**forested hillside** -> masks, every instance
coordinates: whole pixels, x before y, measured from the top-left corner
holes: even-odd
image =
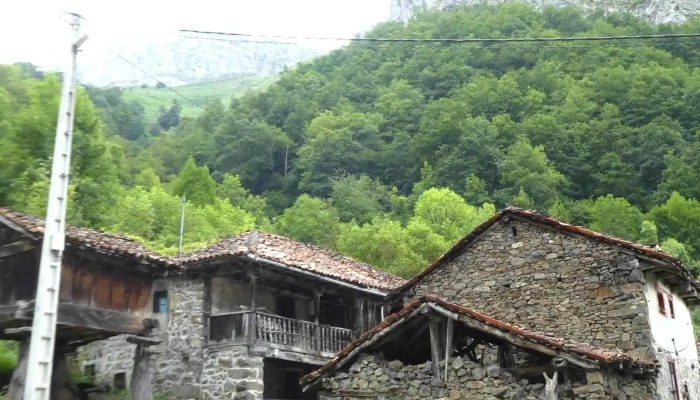
[[[70,216],[73,223],[129,234],[164,253],[176,253],[181,195],[187,198],[185,241],[187,250],[256,227],[327,247],[403,276],[415,274],[498,208],[514,204],[631,240],[661,244],[663,249],[682,258],[694,271],[700,252],[700,142],[697,127],[700,120],[700,59],[695,38],[608,42],[477,44],[357,43],[283,73],[267,91],[245,95],[227,107],[214,98],[196,118],[180,116],[179,104],[161,111],[156,123],[145,123],[137,100],[125,101],[119,90],[87,89],[78,98]],[[0,71],[0,203],[29,213],[43,214],[60,83],[54,76],[38,76],[29,69],[5,66]],[[405,37],[422,38],[602,36],[647,33],[700,32],[700,19],[678,26],[653,26],[627,15],[585,15],[574,8],[536,10],[518,3],[495,7],[463,8],[444,13],[424,13],[407,24],[384,23],[365,35],[369,37]]]

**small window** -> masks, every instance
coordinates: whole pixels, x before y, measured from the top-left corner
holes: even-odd
[[[168,309],[167,291],[155,291],[153,297],[153,313],[167,313]]]
[[[123,372],[119,373],[114,374],[113,383],[113,389],[118,390],[122,390],[126,389],[126,374]]]
[[[663,293],[660,289],[657,289],[657,295],[658,309],[660,314],[664,316],[666,316],[667,315],[665,301],[665,297]]]
[[[678,386],[678,382],[676,373],[675,364],[673,361],[669,361],[668,363],[671,380],[674,399],[676,400],[680,400],[680,395]]]
[[[84,366],[84,374],[89,377],[92,378],[94,378],[96,374],[96,371],[95,364],[89,364]]]
[[[671,318],[675,319],[675,313],[673,299],[672,295],[669,294],[667,297],[668,299],[668,303],[669,309],[668,309],[670,317]]]

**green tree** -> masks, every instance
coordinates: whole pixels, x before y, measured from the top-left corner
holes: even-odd
[[[654,222],[648,221],[643,221],[641,227],[640,235],[639,238],[639,242],[646,245],[657,244],[659,243],[658,237],[658,233],[657,228]]]
[[[411,221],[423,223],[450,243],[454,243],[463,237],[479,224],[495,214],[495,206],[487,204],[480,208],[469,205],[457,194],[448,189],[433,189],[428,190],[421,195],[416,203],[414,215]]]
[[[480,205],[490,201],[485,182],[474,174],[472,174],[467,177],[466,181],[465,190],[465,194],[464,198],[469,204],[476,205]]]
[[[388,211],[390,199],[388,189],[378,181],[373,180],[365,175],[358,177],[349,175],[333,178],[331,198],[333,206],[338,212],[340,220],[344,222],[349,222],[353,220],[360,225],[372,221],[375,217],[380,216]]]
[[[514,198],[522,192],[527,194],[532,200],[534,206],[540,209],[548,209],[556,200],[567,182],[565,177],[555,169],[547,157],[542,146],[533,147],[527,140],[521,140],[509,147],[504,158],[498,162],[498,169],[502,183],[512,188],[518,188],[520,192],[514,193],[512,189],[504,190],[500,198],[507,198],[509,191]]]
[[[361,227],[351,224],[343,227],[338,243],[338,248],[340,252],[356,259],[375,266],[381,269],[406,278],[426,267],[425,260],[413,250],[411,239],[407,231],[399,222],[381,218],[377,218],[372,222]]]
[[[277,221],[275,225],[276,232],[280,234],[302,242],[315,244],[330,249],[334,249],[340,229],[338,214],[336,210],[324,200],[313,198],[307,195],[301,195],[297,200],[292,207],[284,211]]]
[[[173,183],[172,189],[174,194],[178,196],[185,196],[186,200],[196,205],[200,206],[208,204],[213,204],[216,194],[216,183],[210,176],[208,166],[197,167],[194,158],[190,157],[177,178]]]
[[[666,203],[655,207],[650,211],[649,215],[657,226],[660,239],[674,238],[687,246],[689,250],[694,257],[698,257],[698,249],[700,249],[700,203],[694,199],[686,199],[675,191]]]
[[[595,200],[590,209],[592,218],[591,229],[624,239],[634,241],[639,239],[643,216],[640,210],[630,204],[626,199],[613,197],[612,194]]]
[[[160,179],[156,173],[150,168],[146,168],[137,174],[134,179],[134,186],[142,187],[148,190],[149,189],[155,186],[159,186],[161,184]]]

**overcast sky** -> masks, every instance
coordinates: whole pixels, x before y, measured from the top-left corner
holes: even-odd
[[[0,63],[9,63],[19,61],[29,61],[48,69],[65,64],[66,42],[70,37],[70,27],[57,16],[62,12],[76,12],[87,18],[83,23],[84,30],[90,37],[84,48],[86,52],[104,44],[121,49],[139,45],[144,42],[160,41],[177,35],[177,29],[191,29],[294,36],[300,35],[349,37],[389,18],[390,0],[179,0],[34,0],[25,2],[13,2],[3,5],[3,14],[0,18]]]

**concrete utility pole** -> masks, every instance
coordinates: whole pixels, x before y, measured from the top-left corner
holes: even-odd
[[[43,237],[42,249],[31,335],[23,400],[49,400],[50,396],[53,365],[61,272],[62,255],[65,243],[65,217],[66,213],[76,91],[76,77],[77,55],[79,47],[87,40],[87,36],[79,37],[80,16],[72,13],[72,23],[73,36],[70,46],[71,61],[69,67],[64,73],[62,90],[58,116],[57,126],[46,218]]]
[[[179,257],[182,253],[182,248],[184,233],[185,207],[186,209],[186,196],[183,195],[182,199],[181,200],[181,212],[180,231],[179,236],[178,255]]]

